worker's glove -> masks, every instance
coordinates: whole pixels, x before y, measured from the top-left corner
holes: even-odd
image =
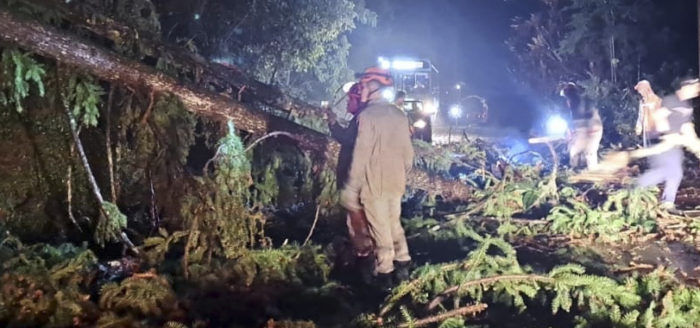
[[[345,187],[347,188],[342,189],[340,193],[340,197],[339,201],[341,205],[345,208],[350,211],[358,211],[363,210],[360,200],[360,191],[350,187]]]

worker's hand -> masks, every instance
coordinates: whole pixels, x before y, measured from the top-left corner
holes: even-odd
[[[639,136],[640,135],[641,135],[643,131],[642,132],[642,127],[641,125],[637,125],[635,128],[635,134]]]

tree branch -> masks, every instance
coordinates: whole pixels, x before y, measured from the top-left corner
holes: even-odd
[[[477,304],[463,307],[453,310],[437,315],[415,321],[410,323],[406,323],[398,325],[398,328],[415,328],[427,326],[434,323],[439,323],[447,319],[458,316],[472,316],[484,311],[488,308],[488,305],[483,303],[479,303]]]
[[[458,291],[467,288],[480,285],[491,285],[499,282],[508,281],[525,281],[538,282],[553,283],[554,279],[549,277],[538,275],[530,275],[525,274],[521,275],[505,275],[483,278],[466,282],[462,284],[448,288],[430,302],[427,309],[431,310],[438,306],[443,301],[445,297]]]

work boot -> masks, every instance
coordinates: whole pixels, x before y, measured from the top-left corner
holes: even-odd
[[[375,261],[373,256],[367,256],[359,257],[359,255],[356,259],[356,269],[359,273],[362,283],[370,286],[373,282],[373,278],[374,278],[372,274],[374,270]]]
[[[676,208],[674,202],[664,201],[659,206],[661,210],[663,210],[672,215],[682,216],[684,214],[683,211],[679,210]]]
[[[389,272],[391,273],[378,273],[375,278],[375,284],[376,286],[381,292],[386,293],[390,293],[392,289],[394,286],[393,276],[393,272]]]
[[[407,261],[395,261],[394,264],[395,269],[394,273],[394,277],[397,283],[400,283],[409,280],[410,276],[410,272],[409,270],[411,265],[411,261]]]

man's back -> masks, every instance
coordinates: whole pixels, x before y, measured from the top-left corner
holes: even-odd
[[[358,134],[353,156],[353,161],[350,176],[350,183],[352,187],[360,190],[362,196],[381,196],[385,194],[401,194],[405,193],[406,173],[411,167],[414,155],[411,141],[407,117],[398,107],[385,101],[375,100],[358,117]]]

